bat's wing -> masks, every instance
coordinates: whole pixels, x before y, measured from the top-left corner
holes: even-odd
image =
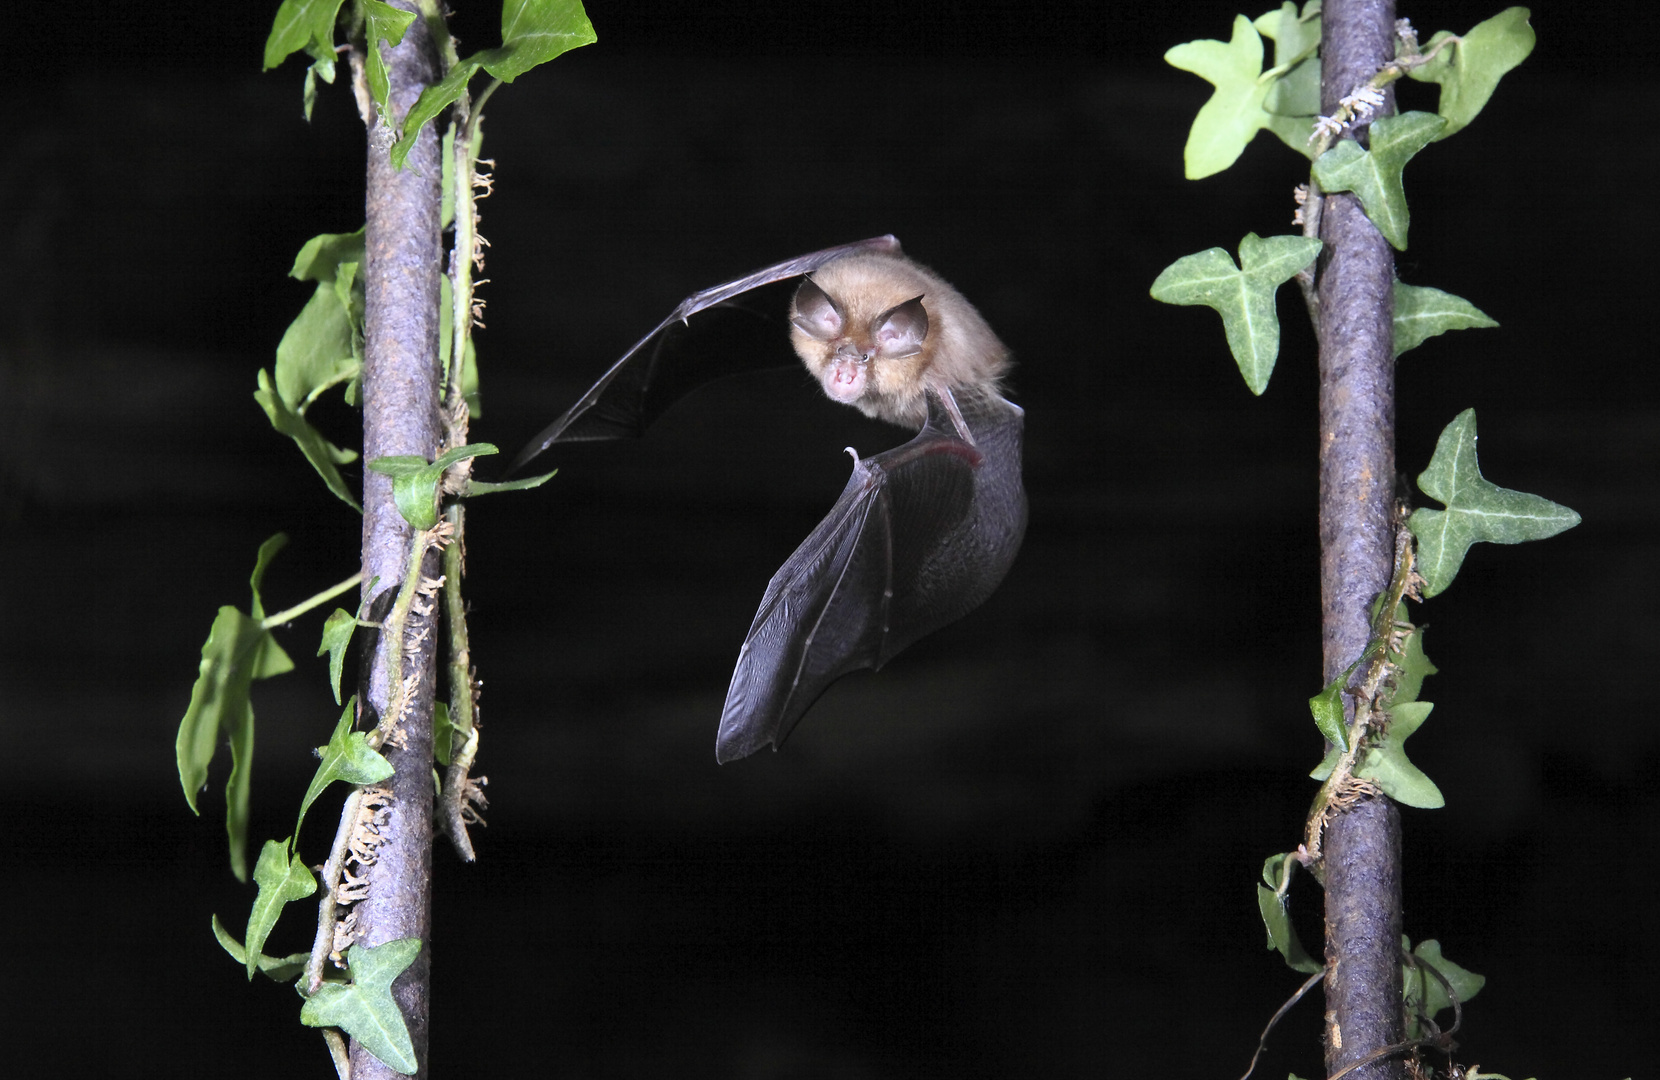
[[[960,390],[953,396],[973,441],[961,437],[945,401],[929,393],[929,422],[911,442],[855,463],[853,475],[833,509],[771,580],[740,654],[726,700],[717,741],[717,760],[725,762],[744,757],[767,745],[780,746],[801,717],[833,681],[854,670],[880,667],[907,645],[963,616],[990,596],[1011,566],[1023,536],[1028,512],[1022,482],[1023,410],[995,395]]]
[[[770,266],[736,280],[693,294],[618,360],[575,405],[528,444],[508,468],[510,474],[554,443],[635,437],[680,398],[703,383],[738,372],[799,364],[789,345],[785,315],[793,280],[843,255],[858,252],[899,252],[899,242],[890,235],[829,248]]]

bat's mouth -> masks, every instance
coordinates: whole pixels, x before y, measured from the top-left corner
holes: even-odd
[[[840,350],[824,382],[825,390],[832,399],[842,403],[850,403],[859,399],[866,392],[870,358],[868,354],[858,354],[850,349],[844,352]]]

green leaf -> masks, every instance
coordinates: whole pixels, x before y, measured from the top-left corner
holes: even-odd
[[[1171,304],[1211,306],[1221,314],[1229,347],[1250,390],[1259,396],[1266,388],[1277,358],[1280,334],[1274,299],[1277,288],[1314,260],[1322,245],[1318,239],[1298,236],[1274,236],[1265,240],[1250,232],[1240,241],[1240,269],[1221,247],[1180,258],[1160,274],[1150,290],[1153,298]]]
[[[268,373],[262,368],[258,374],[258,388],[253,395],[277,431],[294,439],[304,455],[335,495],[361,514],[361,507],[351,493],[336,466],[356,459],[357,453],[336,446],[328,441],[297,412],[287,405],[273,385]]]
[[[298,977],[309,960],[309,953],[299,953],[279,958],[257,953],[255,957],[255,965],[260,972],[277,982],[286,982]],[[239,941],[228,932],[216,915],[212,915],[212,928],[215,938],[238,965],[247,965],[248,953]]]
[[[364,228],[351,233],[343,234],[321,234],[308,240],[296,256],[288,276],[303,281],[334,282],[340,264],[349,263],[362,263],[366,257]]]
[[[1318,0],[1310,0],[1304,6],[1304,19],[1299,19],[1294,2],[1286,0],[1279,9],[1258,17],[1252,24],[1261,36],[1275,41],[1274,64],[1276,69],[1293,65],[1273,85],[1263,104],[1269,113],[1279,116],[1301,118],[1301,142],[1288,144],[1306,156],[1311,126],[1307,121],[1320,112],[1320,63],[1314,53],[1320,43],[1321,31]]]
[[[1424,594],[1427,598],[1443,591],[1453,582],[1470,545],[1481,541],[1510,544],[1550,537],[1580,523],[1578,513],[1542,497],[1499,487],[1482,478],[1476,452],[1476,414],[1472,408],[1462,413],[1442,431],[1429,467],[1417,478],[1422,492],[1447,506],[1443,511],[1420,507],[1407,523],[1418,540],[1417,569],[1426,581]]]
[[[367,745],[367,732],[351,730],[356,711],[357,698],[355,694],[346,704],[327,745],[316,750],[321,762],[302,800],[295,835],[299,835],[300,826],[311,805],[330,784],[338,780],[353,785],[361,785],[377,783],[391,776],[394,770],[390,763],[375,750]]]
[[[1422,1038],[1420,1018],[1431,1019],[1444,1010],[1452,1007],[1452,1001],[1440,980],[1422,970],[1423,965],[1432,968],[1446,980],[1461,1005],[1471,1000],[1485,985],[1485,977],[1463,968],[1442,956],[1440,943],[1432,938],[1421,943],[1410,953],[1416,962],[1403,965],[1403,1001],[1407,1004],[1408,1038]]]
[[[265,46],[263,69],[269,70],[279,65],[292,53],[303,50],[326,50],[331,56],[335,21],[342,0],[282,0]],[[327,79],[332,82],[332,68]]]
[[[444,471],[452,465],[465,459],[500,453],[493,444],[477,443],[450,449],[429,464],[422,458],[411,455],[388,455],[367,463],[370,470],[392,477],[394,501],[404,519],[417,529],[431,528],[437,521],[437,487]]]
[[[1308,157],[1313,154],[1313,146],[1310,140],[1313,132],[1313,117],[1291,116],[1271,113],[1265,127],[1289,148]]]
[[[481,66],[493,77],[509,83],[529,70],[574,48],[593,43],[597,38],[580,0],[503,0],[501,29],[503,45],[462,58],[441,81],[425,88],[406,118],[399,143],[392,150],[392,161],[401,169],[420,127],[461,96],[471,78]]]
[[[247,880],[245,848],[253,726],[253,713],[249,691],[252,682],[291,671],[293,663],[260,623],[264,613],[259,589],[265,566],[287,538],[279,533],[262,544],[250,582],[253,593],[250,616],[230,606],[220,607],[203,648],[198,677],[176,737],[176,762],[188,806],[198,815],[197,795],[206,785],[208,768],[223,731],[232,745],[233,767],[227,786],[227,823],[232,871],[239,880]]]
[[[250,575],[249,583],[251,593],[250,616],[255,619],[263,619],[265,615],[261,593],[263,577],[272,560],[286,545],[288,541],[286,534],[278,533],[264,540],[257,552],[255,566]],[[292,668],[292,663],[288,664],[272,674],[279,674]]]
[[[333,282],[319,284],[301,312],[285,331],[277,350],[274,378],[277,390],[288,409],[302,415],[310,398],[323,389],[349,379],[357,373],[359,366],[353,355],[353,324],[350,311],[340,301]]]
[[[384,41],[393,48],[400,44],[405,31],[415,18],[415,14],[395,8],[383,0],[361,0],[361,9],[365,19],[365,38],[367,43],[366,74],[372,97],[380,114],[385,117],[388,124],[392,122],[388,107],[389,80],[379,42]]]
[[[420,473],[409,473],[395,477],[393,483],[394,502],[403,518],[417,529],[429,529],[436,523],[438,518],[437,497],[437,480]]]
[[[1417,628],[1408,635],[1401,652],[1391,654],[1390,658],[1396,667],[1395,686],[1389,702],[1394,706],[1417,701],[1424,678],[1439,671],[1423,651],[1423,628]]]
[[[1343,703],[1343,694],[1349,675],[1354,670],[1352,665],[1349,670],[1308,701],[1310,709],[1317,727],[1327,742],[1340,751],[1348,750],[1347,725]]]
[[[1292,969],[1311,974],[1321,969],[1323,965],[1309,956],[1291,925],[1285,901],[1271,889],[1257,885],[1259,911],[1264,922],[1268,937],[1268,948],[1279,952]]]
[[[251,808],[251,774],[254,746],[254,715],[250,703],[246,709],[227,711],[222,718],[230,751],[231,767],[226,783],[226,824],[231,870],[238,881],[247,881],[246,847]]]
[[[251,911],[246,934],[246,955],[244,960],[249,981],[253,978],[264,943],[286,904],[312,895],[316,890],[316,879],[295,853],[291,858],[288,840],[280,842],[272,840],[265,842],[254,871],[254,878],[258,892]]]
[[[326,653],[329,657],[330,682],[336,704],[341,704],[341,683],[344,656],[356,627],[358,618],[353,614],[337,607],[326,619],[320,646],[316,655],[320,656]]]
[[[277,351],[274,382],[287,409],[302,417],[309,406],[324,390],[343,382],[348,383],[348,402],[352,399],[351,388],[361,375],[364,296],[360,268],[365,255],[362,229],[350,234],[323,234],[310,239],[297,255],[289,275],[299,280],[317,281],[317,287],[302,312],[287,329]]]
[[[1445,48],[1428,63],[1408,72],[1412,79],[1441,84],[1438,113],[1449,122],[1435,138],[1444,139],[1471,123],[1486,104],[1502,76],[1525,60],[1534,48],[1536,36],[1529,22],[1530,10],[1523,7],[1512,7],[1476,26],[1450,48]],[[1425,53],[1453,34],[1443,31],[1434,35],[1424,47]]]
[[[468,406],[469,417],[474,421],[483,416],[479,387],[476,345],[470,334],[465,345],[461,374],[462,394]],[[441,291],[440,304],[440,369],[447,373],[451,370],[449,362],[453,336],[452,332],[453,314],[452,289],[448,275],[441,275],[440,280]]]
[[[430,121],[461,96],[472,76],[480,68],[479,53],[458,62],[443,79],[424,88],[405,118],[400,138],[391,150],[391,160],[395,167],[402,169],[421,126]]]
[[[1389,723],[1373,747],[1368,748],[1363,760],[1354,770],[1355,777],[1374,781],[1389,797],[1402,804],[1428,809],[1444,807],[1444,798],[1434,783],[1405,757],[1404,743],[1422,724],[1433,708],[1433,703],[1415,701],[1394,706],[1390,711]]]
[[[1397,280],[1393,289],[1394,314],[1393,319],[1394,355],[1398,357],[1431,337],[1456,329],[1495,327],[1499,324],[1464,299],[1433,288],[1408,285]]]
[[[467,492],[467,497],[495,493],[533,489],[542,485],[556,475],[557,469],[538,476],[511,481],[495,482],[470,481]]]
[[[1312,779],[1323,783],[1331,775],[1344,751],[1332,744],[1328,749],[1321,762],[1309,774]]]
[[[1435,114],[1414,111],[1377,120],[1370,126],[1370,150],[1363,149],[1352,139],[1344,139],[1315,161],[1311,174],[1326,192],[1352,191],[1360,200],[1370,220],[1397,250],[1406,250],[1409,214],[1401,176],[1407,162],[1434,138],[1447,122]]]
[[[345,954],[352,978],[351,983],[327,982],[306,1000],[301,1011],[301,1024],[317,1027],[336,1027],[345,1031],[385,1065],[407,1076],[415,1073],[417,1064],[405,1021],[390,991],[393,980],[414,962],[420,950],[421,940],[412,937],[374,946],[352,945]]]
[[[596,35],[580,0],[503,0],[501,29],[503,45],[500,49],[486,50],[484,66],[491,75],[509,83],[532,68],[553,59],[571,49],[595,42]]]
[[[1270,115],[1263,105],[1276,80],[1262,80],[1263,46],[1261,36],[1245,16],[1237,15],[1229,43],[1211,39],[1191,41],[1169,49],[1164,57],[1167,63],[1200,76],[1216,87],[1211,97],[1196,115],[1184,150],[1185,176],[1190,179],[1200,179],[1231,167],[1257,132],[1268,125]]]
[[[438,700],[434,705],[433,739],[434,756],[440,764],[447,767],[451,764],[454,730],[447,703]]]
[[[1293,969],[1310,973],[1319,970],[1322,965],[1310,958],[1302,946],[1290,922],[1286,906],[1286,899],[1291,879],[1299,863],[1293,855],[1282,853],[1268,857],[1263,866],[1262,877],[1267,887],[1258,886],[1259,910],[1268,933],[1268,948],[1278,950]]]

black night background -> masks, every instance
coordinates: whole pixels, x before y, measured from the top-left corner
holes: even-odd
[[[780,751],[717,767],[714,728],[735,653],[768,578],[841,491],[850,444],[868,455],[907,436],[832,404],[796,370],[705,389],[638,442],[563,453],[546,488],[477,501],[469,515],[469,588],[491,806],[475,866],[436,855],[432,1075],[791,1078],[1239,1076],[1267,1019],[1302,979],[1265,948],[1253,890],[1264,858],[1297,844],[1321,747],[1304,702],[1319,686],[1314,343],[1294,288],[1282,289],[1280,362],[1261,400],[1244,389],[1212,311],[1156,304],[1147,287],[1178,256],[1290,230],[1291,192],[1307,165],[1264,132],[1231,171],[1197,183],[1182,179],[1182,141],[1210,86],[1160,59],[1177,42],[1227,37],[1234,6],[956,3],[687,5],[591,2],[598,41],[502,87],[485,110],[496,192],[481,205],[488,252],[479,439],[515,451],[687,293],[793,254],[887,231],[964,292],[1016,354],[1012,394],[1026,409],[1030,530],[1015,569],[989,604],[891,663],[834,686]],[[304,240],[362,224],[363,132],[343,80],[301,119],[301,62],[258,70],[274,3],[52,4],[10,14],[17,63],[1,182],[0,723],[10,767],[0,799],[12,839],[4,892],[7,1072],[327,1077],[329,1061],[290,987],[246,979],[209,934],[210,914],[240,926],[254,893],[226,869],[221,757],[195,819],[179,792],[172,741],[215,609],[245,604],[256,547],[275,531],[292,537],[264,581],[268,609],[282,608],[354,572],[359,525],[253,403],[255,377],[312,288],[284,276]],[[1619,1079],[1653,1070],[1660,744],[1647,688],[1660,666],[1652,615],[1660,590],[1660,399],[1648,305],[1655,295],[1653,15],[1541,3],[1537,47],[1467,131],[1418,155],[1405,173],[1413,220],[1400,277],[1467,297],[1502,326],[1433,338],[1399,364],[1399,469],[1416,477],[1448,420],[1474,406],[1486,478],[1572,506],[1584,523],[1545,543],[1473,549],[1452,589],[1423,608],[1435,714],[1411,746],[1449,805],[1404,813],[1406,932],[1489,979],[1465,1013],[1460,1060],[1515,1076]],[[312,615],[277,633],[299,670],[258,685],[253,842],[284,837],[335,717]],[[1319,1074],[1317,994],[1283,1023],[1256,1075]],[[1468,30],[1503,3],[1408,6],[1421,32]],[[494,3],[454,0],[464,52],[498,43]],[[267,952],[307,948],[315,908],[291,907]],[[1293,904],[1307,943],[1319,939],[1318,889],[1304,877]],[[320,807],[301,848],[323,852],[334,824]],[[353,413],[331,405],[321,421],[349,444]],[[1405,104],[1434,109],[1433,87],[1405,84]]]

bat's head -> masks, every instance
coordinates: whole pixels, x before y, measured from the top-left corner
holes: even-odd
[[[994,382],[1006,365],[1006,352],[969,302],[929,270],[896,253],[861,253],[835,259],[802,280],[791,306],[792,341],[799,356],[833,400],[854,406],[867,415],[919,429],[927,418],[926,390],[939,391],[970,382]]]
[[[867,414],[898,422],[913,422],[914,405],[922,401],[922,375],[928,365],[931,327],[927,282],[914,273],[914,265],[901,256],[863,255],[840,258],[803,280],[791,305],[792,340],[798,354],[832,399],[858,408]]]

